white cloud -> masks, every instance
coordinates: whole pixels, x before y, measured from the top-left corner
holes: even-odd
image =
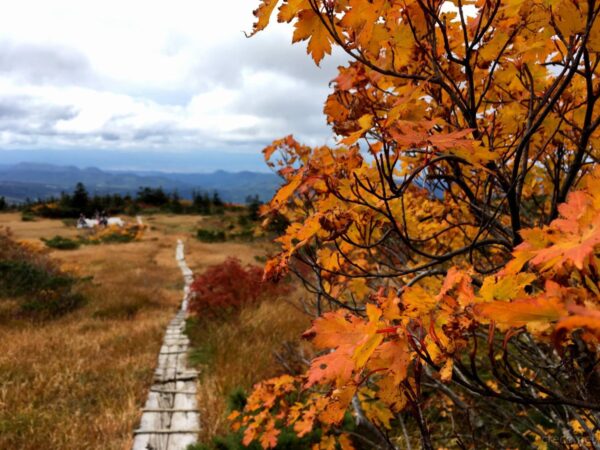
[[[105,0],[98,2],[75,0],[20,0],[5,4],[0,23],[0,148],[148,148],[172,151],[187,149],[260,150],[260,146],[285,134],[292,133],[312,144],[325,143],[331,136],[321,111],[327,92],[327,83],[335,74],[335,66],[343,62],[343,57],[336,55],[320,69],[314,66],[302,47],[290,45],[291,31],[287,25],[277,25],[248,40],[242,33],[251,29],[256,0]]]

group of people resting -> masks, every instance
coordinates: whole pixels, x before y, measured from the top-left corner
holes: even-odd
[[[96,210],[93,216],[93,220],[99,225],[104,226],[108,226],[108,216],[105,210],[101,212]],[[78,226],[82,227],[86,227],[89,223],[84,214],[81,213],[78,220]]]

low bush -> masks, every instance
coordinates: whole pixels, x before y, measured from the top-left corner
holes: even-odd
[[[220,230],[198,229],[196,234],[196,238],[202,242],[210,243],[221,242],[226,241],[226,236],[224,231]]]
[[[104,235],[99,239],[100,242],[105,243],[126,243],[131,242],[135,239],[135,235],[115,232],[111,232]]]
[[[74,279],[66,275],[49,271],[47,267],[39,267],[28,261],[0,260],[0,295],[7,296],[20,296],[34,293],[38,291],[63,289],[72,286]]]
[[[61,316],[70,312],[80,307],[85,303],[85,299],[81,294],[72,292],[70,287],[68,288],[39,291],[23,297],[21,304],[21,311],[22,315],[39,319],[49,319]]]
[[[41,239],[48,247],[61,250],[72,250],[76,249],[80,247],[80,243],[75,240],[57,235],[50,239]]]
[[[89,237],[85,242],[89,244],[112,243],[126,243],[141,239],[146,228],[144,225],[130,225],[125,227],[111,226],[98,228],[96,232]]]
[[[23,212],[21,216],[21,220],[24,222],[28,222],[35,221],[36,219],[35,215],[30,212]]]
[[[213,362],[216,352],[216,348],[213,342],[207,342],[197,346],[192,349],[189,355],[189,362],[194,366],[205,365],[210,364]]]
[[[56,264],[43,253],[36,251],[28,246],[15,242],[8,230],[0,230],[0,299],[17,299],[19,306],[19,314],[38,319],[45,319],[59,316],[71,311],[83,304],[85,298],[73,291],[78,279],[60,270]]]
[[[260,300],[288,293],[290,288],[286,285],[263,281],[262,276],[263,272],[261,268],[249,265],[244,267],[239,259],[229,257],[225,262],[210,267],[196,278],[191,287],[193,294],[189,309],[200,317],[215,316],[223,316],[240,309],[242,306],[255,303]]]

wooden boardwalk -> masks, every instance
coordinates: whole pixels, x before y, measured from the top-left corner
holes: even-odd
[[[185,450],[188,445],[196,443],[199,430],[199,413],[197,409],[196,390],[197,372],[187,368],[187,354],[189,341],[184,332],[193,274],[185,262],[183,242],[179,239],[176,251],[176,259],[185,279],[183,303],[180,309],[168,326],[158,358],[158,365],[155,372],[154,383],[150,390],[142,415],[139,428],[134,431],[133,450]]]

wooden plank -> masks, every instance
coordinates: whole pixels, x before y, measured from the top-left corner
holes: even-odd
[[[183,302],[180,309],[166,328],[162,346],[158,356],[158,364],[154,376],[155,382],[149,390],[148,398],[143,409],[139,427],[134,433],[133,450],[184,450],[191,444],[196,443],[199,431],[199,412],[197,408],[196,391],[197,370],[187,369],[187,354],[190,341],[185,335],[185,322],[190,293],[190,285],[193,280],[193,274],[185,262],[183,244],[179,241],[176,250],[176,258],[185,281]]]
[[[189,409],[169,408],[162,409],[156,408],[158,409],[152,409],[144,408],[143,407],[142,412],[172,412],[170,413],[177,412],[198,413],[199,413],[198,409]]]
[[[201,431],[198,428],[194,429],[175,429],[168,428],[164,429],[140,430],[134,430],[134,435],[145,434],[197,434]]]

